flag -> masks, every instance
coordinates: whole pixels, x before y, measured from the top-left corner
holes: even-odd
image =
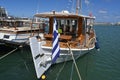
[[[54,20],[53,33],[53,43],[52,56],[52,63],[55,63],[56,59],[58,58],[60,53],[60,49],[58,39],[59,39],[58,32],[58,28],[57,23],[55,18]]]
[[[92,17],[92,12],[91,13],[90,11],[89,16]]]

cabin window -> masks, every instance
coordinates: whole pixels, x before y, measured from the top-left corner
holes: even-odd
[[[86,24],[87,23],[86,27],[86,31],[89,35],[92,30],[93,32],[93,27],[94,19],[87,19],[86,22],[87,20]]]
[[[78,26],[77,21],[76,19],[63,19],[59,18],[61,19],[57,19],[58,29],[61,29],[62,31],[61,35],[62,34],[67,35],[71,35],[75,36],[77,31],[77,24]]]
[[[2,26],[2,22],[0,20],[0,28]]]
[[[67,35],[71,35],[76,36],[78,29],[78,20],[73,18],[74,19],[68,18],[69,19],[63,18],[57,18],[56,21],[57,19],[58,32],[61,34]],[[39,27],[42,31],[43,30],[44,33],[48,33],[52,34],[53,30],[52,32],[53,28],[53,23],[52,25],[53,21],[53,18],[40,18],[36,17],[38,18],[34,19],[34,22],[39,23]]]
[[[30,23],[29,22],[25,22],[23,25],[23,26],[28,27],[30,27]]]
[[[9,39],[9,35],[4,35],[4,38]]]
[[[8,24],[11,28],[13,25],[13,23],[9,22]]]
[[[40,18],[42,17],[38,18],[40,17],[35,17],[33,22],[34,22],[33,28],[34,27],[38,27],[40,30],[40,32],[47,33],[49,33],[49,18]]]

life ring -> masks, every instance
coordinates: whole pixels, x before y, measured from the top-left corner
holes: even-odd
[[[86,47],[88,47],[93,44],[95,44],[95,37],[92,38],[87,42]]]

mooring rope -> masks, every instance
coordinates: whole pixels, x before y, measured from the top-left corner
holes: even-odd
[[[0,57],[0,60],[6,57],[16,51],[20,46],[18,47],[4,55]]]
[[[74,63],[72,63],[72,67],[71,72],[70,80],[72,80],[73,71],[74,65]]]
[[[62,67],[61,67],[57,75],[56,80],[58,80],[60,74],[64,68],[66,63],[65,61]]]
[[[19,48],[15,48],[15,49],[2,56],[1,55],[0,60],[4,58],[12,53],[18,49]]]
[[[75,66],[79,79],[80,80],[82,80],[81,76],[76,63],[75,59],[73,55],[73,53],[68,43],[67,44],[67,45],[70,51],[70,53],[72,56],[73,62]]]
[[[25,44],[19,45],[19,47],[18,47],[4,55],[0,57],[0,60],[11,54],[17,50],[19,48],[24,46],[26,46],[24,45],[29,43],[29,40],[25,41]]]
[[[58,80],[60,74],[64,68],[68,58],[68,55],[65,59],[65,61],[63,65],[60,69],[57,75],[56,80]],[[68,53],[69,53],[69,52],[68,51]]]

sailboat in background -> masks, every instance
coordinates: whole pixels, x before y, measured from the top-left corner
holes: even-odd
[[[95,31],[93,26],[95,18],[94,16],[91,16],[79,15],[77,10],[76,12],[77,12],[76,14],[72,13],[67,12],[69,11],[64,11],[60,12],[52,11],[53,12],[38,13],[33,16],[38,18],[40,22],[42,19],[42,23],[38,25],[44,24],[44,27],[41,26],[43,31],[40,32],[39,37],[40,38],[32,37],[32,36],[29,38],[30,42],[30,46],[34,63],[36,72],[37,73],[37,77],[40,78],[45,71],[49,69],[52,64],[56,63],[60,63],[66,61],[72,60],[73,58],[76,59],[85,54],[91,50],[95,48],[96,38],[96,36]],[[78,10],[78,8],[75,9]]]

